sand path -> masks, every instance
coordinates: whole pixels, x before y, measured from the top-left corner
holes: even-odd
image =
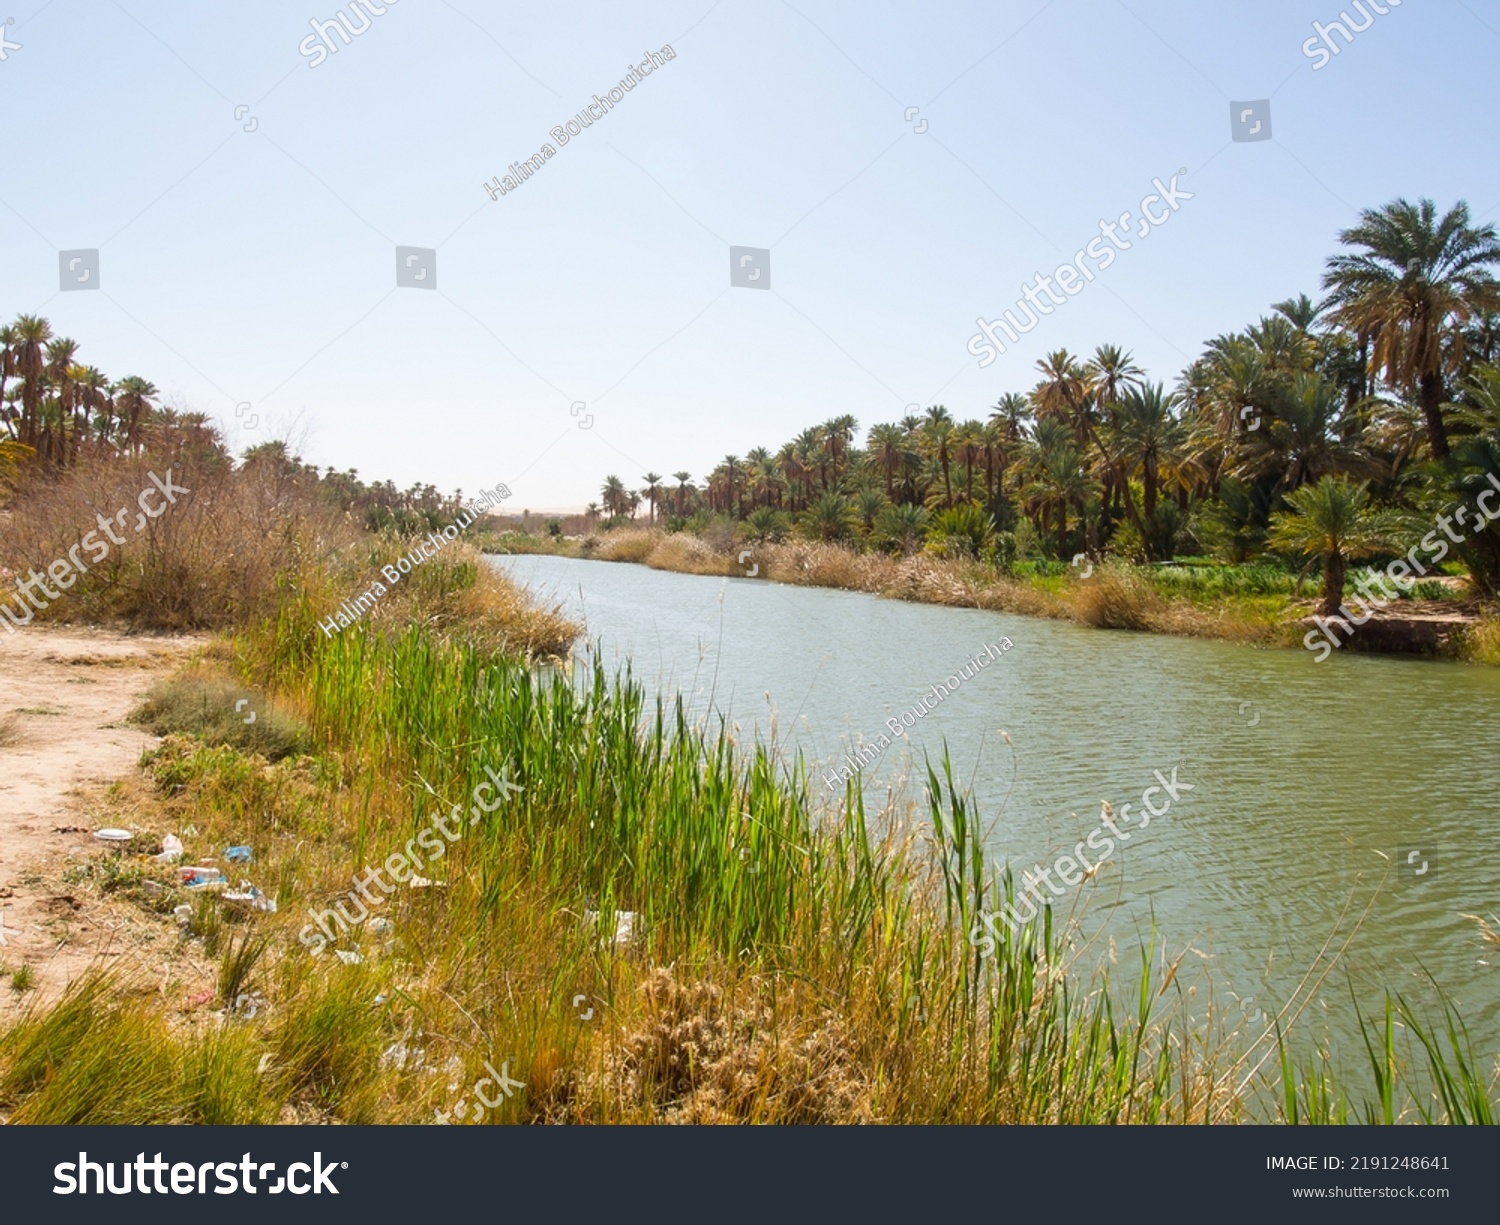
[[[98,853],[101,844],[90,836],[101,825],[99,794],[105,784],[135,771],[141,751],[157,739],[122,722],[149,685],[207,640],[196,636],[129,636],[108,630],[33,626],[11,635],[0,634],[0,921],[0,964],[12,971],[30,965],[40,998],[53,998],[92,962],[125,957],[161,967],[164,983],[178,963],[170,926],[151,922],[137,909],[96,898],[88,888],[70,889],[61,879],[70,861]],[[21,999],[8,978],[0,986],[0,1021],[13,1014]]]

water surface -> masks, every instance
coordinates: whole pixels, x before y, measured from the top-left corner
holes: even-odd
[[[1100,800],[1136,806],[1158,770],[1193,787],[1116,851],[1094,879],[1053,902],[1099,937],[1091,958],[1131,963],[1155,922],[1160,947],[1185,957],[1179,979],[1191,1013],[1200,1015],[1208,972],[1218,1004],[1249,1015],[1289,1000],[1331,934],[1340,947],[1364,914],[1345,954],[1297,1023],[1303,1042],[1332,1043],[1338,1062],[1365,1083],[1349,985],[1367,1016],[1381,1012],[1386,986],[1430,1008],[1437,998],[1428,974],[1459,1006],[1487,1068],[1500,1048],[1500,950],[1487,949],[1466,914],[1500,915],[1500,670],[1342,652],[1319,664],[1311,653],[1082,628],[1065,622],[900,602],[844,592],[659,572],[641,566],[519,555],[491,560],[583,621],[613,667],[628,661],[650,692],[680,693],[696,716],[716,712],[806,758],[819,779],[830,777],[859,746],[876,740],[990,643],[1011,648],[958,686],[861,774],[868,804],[896,785],[921,804],[923,753],[939,758],[944,744],[992,828],[986,844],[997,862],[1021,869],[1050,865],[1099,827]],[[842,801],[843,787],[813,783],[831,805]]]

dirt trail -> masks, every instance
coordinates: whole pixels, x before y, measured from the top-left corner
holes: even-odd
[[[97,958],[114,965],[121,956],[155,967],[165,982],[176,962],[171,933],[132,908],[96,899],[87,889],[71,890],[61,880],[70,859],[97,854],[101,844],[90,836],[99,827],[97,794],[102,786],[135,770],[141,752],[157,740],[122,721],[149,685],[207,640],[196,636],[131,636],[104,630],[34,626],[10,635],[0,634],[0,920],[0,965],[13,972],[29,965],[40,997],[52,998]],[[0,984],[0,1021],[13,1014],[21,999],[8,978]]]

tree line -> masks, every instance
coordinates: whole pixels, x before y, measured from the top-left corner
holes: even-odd
[[[1379,552],[1397,513],[1426,514],[1500,469],[1500,307],[1500,241],[1492,224],[1475,225],[1464,201],[1440,214],[1431,200],[1399,200],[1363,212],[1325,265],[1320,301],[1303,294],[1278,303],[1252,326],[1211,339],[1170,388],[1149,376],[1120,345],[1102,344],[1087,356],[1059,348],[1037,362],[1034,386],[1004,393],[982,416],[958,418],[942,405],[869,427],[859,445],[857,420],[846,414],[807,428],[774,450],[763,446],[725,458],[698,484],[688,472],[646,473],[638,491],[609,475],[588,515],[607,526],[635,520],[641,506],[670,530],[701,530],[715,519],[730,519],[743,539],[778,539],[791,533],[866,548],[1007,560],[1113,554],[1141,562],[1167,561],[1185,550],[1240,563],[1278,549],[1326,559],[1328,539],[1360,540],[1367,556]],[[1500,533],[1491,528],[1462,551],[1482,590],[1494,595],[1500,585]]]

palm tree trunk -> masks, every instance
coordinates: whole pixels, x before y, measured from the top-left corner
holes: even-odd
[[[1346,561],[1341,552],[1336,551],[1325,556],[1322,595],[1322,601],[1319,611],[1322,616],[1332,616],[1338,613],[1343,600],[1343,589],[1346,570]]]
[[[1443,380],[1440,373],[1423,374],[1419,381],[1420,403],[1427,427],[1431,451],[1434,459],[1441,460],[1448,458],[1450,451],[1446,429],[1441,410],[1443,398]]]

